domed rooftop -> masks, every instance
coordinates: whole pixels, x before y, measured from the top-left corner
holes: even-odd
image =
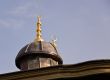
[[[16,63],[16,65],[19,69],[20,68],[20,64],[23,58],[27,57],[32,56],[44,57],[44,56],[48,58],[52,58],[53,60],[58,61],[59,64],[62,64],[63,63],[62,58],[58,55],[58,51],[57,51],[56,47],[53,47],[55,46],[51,43],[42,41],[40,43],[39,41],[37,45],[33,42],[29,44],[28,44],[21,49],[16,57],[16,61],[15,59]]]
[[[22,70],[25,70],[38,68],[51,66],[58,65],[63,63],[62,59],[58,54],[58,52],[56,46],[54,42],[48,42],[44,41],[41,37],[41,25],[40,18],[38,18],[37,28],[36,32],[37,32],[35,41],[28,44],[21,49],[16,57],[15,62],[17,67]],[[30,67],[31,65],[31,69]]]

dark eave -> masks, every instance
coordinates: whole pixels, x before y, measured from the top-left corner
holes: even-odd
[[[100,75],[103,75],[108,76],[109,79],[108,80],[110,79],[110,60],[95,60],[93,61],[89,61],[77,64],[63,65],[56,66],[43,68],[31,70],[25,71],[21,71],[9,73],[3,74],[0,75],[0,80],[21,80],[25,79],[38,80],[45,80],[43,79],[47,80],[49,79],[54,80],[68,78],[68,79],[69,80],[70,77],[70,79],[79,80],[85,80],[82,78],[85,78],[89,76],[92,78],[95,74],[95,78],[99,78],[104,77]],[[106,76],[105,78],[107,78]]]

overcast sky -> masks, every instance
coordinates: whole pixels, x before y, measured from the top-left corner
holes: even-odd
[[[42,29],[43,39],[47,42],[51,40],[51,39],[54,34],[57,38],[57,44],[59,51],[60,56],[63,58],[64,64],[74,64],[87,61],[89,60],[102,59],[110,59],[110,0],[0,0],[0,74],[3,73],[13,72],[18,71],[18,70],[15,65],[15,58],[20,49],[30,42],[34,41],[35,37],[35,32],[36,26],[37,16],[42,16]]]

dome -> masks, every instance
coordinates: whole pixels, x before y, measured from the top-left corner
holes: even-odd
[[[38,17],[37,28],[36,33],[37,31],[36,38],[37,39],[33,40],[35,41],[28,44],[21,49],[16,57],[15,62],[16,66],[21,70],[26,70],[39,68],[52,66],[61,65],[63,63],[62,59],[58,54],[57,48],[56,47],[55,40],[54,40],[51,42],[47,42],[42,39],[41,34],[41,26],[40,17]]]
[[[40,57],[51,58],[56,61],[58,61],[58,64],[62,64],[63,63],[62,59],[58,54],[58,50],[57,52],[56,46],[55,48],[53,44],[48,42],[41,41],[37,43],[37,45],[33,42],[29,44],[28,44],[21,49],[16,57],[15,61],[16,63],[16,65],[19,69],[20,67],[20,65],[23,59],[28,58],[30,56],[35,56]]]

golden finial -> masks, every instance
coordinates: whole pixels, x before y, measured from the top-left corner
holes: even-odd
[[[42,17],[38,16],[37,18],[38,18],[37,26],[36,33],[36,41],[43,41],[41,31],[42,31],[41,28],[41,23],[40,18]]]

